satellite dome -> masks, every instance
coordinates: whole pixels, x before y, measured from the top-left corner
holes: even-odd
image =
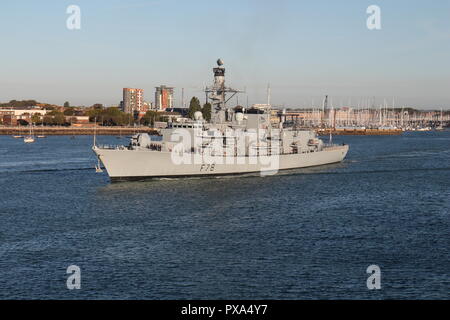
[[[223,60],[219,58],[217,61],[218,66],[222,66],[224,64]]]
[[[236,121],[240,122],[244,120],[244,114],[239,112],[235,114],[235,117]]]
[[[202,112],[198,111],[197,110],[194,114],[194,118],[196,121],[201,120],[202,120],[203,117]]]

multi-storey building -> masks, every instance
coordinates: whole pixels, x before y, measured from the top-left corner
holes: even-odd
[[[168,87],[164,85],[159,86],[161,87],[156,87],[155,98],[155,109],[160,111],[164,111],[168,108],[173,108],[173,98],[174,88],[172,87]]]
[[[144,90],[142,89],[128,88],[124,88],[123,91],[123,100],[122,109],[125,113],[129,113],[140,112],[145,111],[144,100]]]

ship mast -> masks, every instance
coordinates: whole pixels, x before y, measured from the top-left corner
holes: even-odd
[[[230,110],[226,108],[226,103],[231,99],[238,93],[243,92],[225,86],[225,69],[223,66],[224,62],[220,59],[217,60],[217,67],[213,68],[214,78],[214,83],[211,87],[206,87],[205,90],[207,102],[210,102],[212,107],[211,122],[216,124],[218,123],[222,123],[230,119],[226,119],[226,111],[228,111],[228,118],[230,115]],[[228,99],[226,95],[228,93],[232,94]]]

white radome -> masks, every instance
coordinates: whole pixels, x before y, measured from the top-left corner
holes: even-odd
[[[203,115],[202,112],[198,111],[197,110],[194,114],[194,118],[197,122],[198,121],[203,119]]]

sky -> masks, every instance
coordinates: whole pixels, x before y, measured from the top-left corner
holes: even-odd
[[[348,104],[366,106],[368,100],[398,106],[410,106],[423,109],[450,108],[450,0],[419,1],[415,0],[314,0],[276,0],[189,0],[81,0],[18,0],[0,2],[0,101],[30,99],[62,105],[67,100],[73,105],[89,106],[95,103],[117,105],[122,98],[122,87],[143,88],[146,101],[154,101],[154,87],[164,84],[175,87],[175,105],[181,106],[181,88],[185,88],[185,100],[196,95],[204,102],[203,87],[213,81],[212,69],[217,58],[223,58],[227,70],[227,85],[247,91],[234,101],[241,104],[265,103],[268,83],[271,88],[271,102],[275,105],[289,107],[308,107],[312,104],[321,105],[324,95],[329,95],[333,106],[338,107]],[[66,13],[68,5],[78,5],[81,11],[81,30],[69,30],[65,24],[70,15]],[[368,30],[366,23],[369,14],[365,12],[370,5],[378,5],[381,10],[381,30]]]

